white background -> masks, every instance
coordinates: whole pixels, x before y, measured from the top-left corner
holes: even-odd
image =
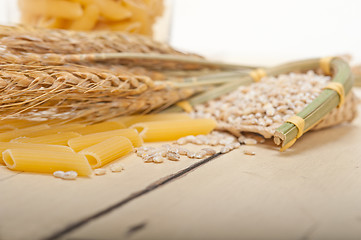
[[[173,8],[173,22],[171,34],[171,44],[179,48],[196,52],[212,58],[231,60],[247,64],[272,65],[291,60],[348,53],[354,56],[354,62],[361,63],[361,0],[355,0],[247,0],[175,0]]]
[[[247,64],[270,65],[303,58],[324,56],[349,53],[354,57],[354,63],[361,63],[361,0],[264,0],[167,0],[170,1],[171,19],[170,44],[182,50],[192,51],[211,58]],[[18,17],[15,10],[16,0],[0,0],[0,23],[4,24],[13,21]]]

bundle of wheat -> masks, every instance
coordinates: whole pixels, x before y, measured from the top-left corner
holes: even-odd
[[[0,109],[0,115],[4,118],[21,118],[34,119],[38,118],[47,119],[59,118],[66,119],[83,118],[89,122],[99,121],[120,115],[149,112],[155,109],[161,109],[173,104],[178,101],[189,97],[202,89],[198,88],[175,88],[168,82],[155,82],[148,77],[140,75],[136,75],[126,72],[114,74],[113,72],[92,67],[68,65],[64,66],[45,66],[10,64],[2,64],[0,68],[0,91],[2,98]]]

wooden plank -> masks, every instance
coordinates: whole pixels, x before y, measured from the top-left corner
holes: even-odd
[[[68,234],[62,239],[119,239],[123,238],[136,239],[361,239],[361,152],[360,148],[361,136],[361,117],[352,124],[340,126],[320,131],[307,133],[290,149],[284,153],[279,153],[270,143],[259,146],[247,146],[247,149],[257,152],[255,156],[244,155],[241,149],[222,156],[193,171],[186,176],[161,187]]]
[[[27,239],[30,235],[32,239],[42,239],[64,229],[68,226],[103,210],[130,196],[134,193],[143,189],[162,178],[172,174],[193,164],[199,160],[183,158],[179,162],[167,161],[161,164],[145,163],[133,154],[119,161],[125,166],[125,170],[119,173],[113,173],[109,172],[104,176],[94,176],[91,178],[79,178],[74,181],[69,181],[58,179],[46,174],[25,173],[21,173],[8,170],[5,166],[0,166],[0,239]],[[202,146],[190,146],[190,149],[200,149]],[[157,146],[161,144],[149,144]]]
[[[243,155],[242,150],[234,151],[204,165],[187,174],[180,174],[180,179],[168,183],[147,194],[129,201],[109,213],[95,217],[98,213],[127,199],[135,192],[145,189],[154,182],[160,183],[159,179],[191,166],[196,161],[187,159],[177,162],[167,162],[159,165],[145,164],[138,158],[131,156],[122,161],[126,168],[125,172],[87,179],[83,178],[73,181],[64,181],[47,175],[11,172],[1,165],[0,170],[0,239],[46,238],[73,225],[93,216],[83,227],[80,225],[63,238],[81,238],[92,239],[116,238],[127,236],[135,238],[215,238],[234,237],[275,238],[286,239],[342,237],[360,237],[360,183],[360,160],[361,151],[358,145],[361,139],[361,120],[359,117],[355,123],[307,134],[300,139],[293,148],[284,153],[279,153],[272,143],[247,148],[257,152],[256,156]]]

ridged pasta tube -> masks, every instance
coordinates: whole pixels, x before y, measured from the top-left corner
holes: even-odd
[[[124,137],[116,136],[101,142],[85,149],[79,152],[79,154],[83,154],[87,159],[89,163],[92,168],[97,168],[109,163],[127,154],[133,150],[132,144],[128,138]]]
[[[145,142],[162,141],[170,141],[179,139],[179,138],[191,135],[207,134],[211,132],[216,126],[216,121],[212,119],[182,119],[184,120],[163,121],[159,121],[139,123],[133,125],[130,127],[139,130],[139,134]]]
[[[0,141],[3,142],[9,141],[14,138],[26,136],[33,132],[40,131],[45,129],[49,129],[49,126],[46,124],[40,124],[42,125],[38,125],[25,128],[19,129],[14,130],[1,133],[0,134]]]
[[[45,135],[43,136],[31,138],[27,137],[22,138],[17,138],[10,141],[10,142],[19,143],[30,143],[45,144],[58,145],[62,145],[67,146],[68,141],[73,138],[81,136],[82,135],[76,132],[61,132],[61,133]]]
[[[101,142],[112,137],[117,136],[122,136],[128,138],[132,143],[134,147],[138,147],[142,145],[143,142],[138,133],[135,129],[118,129],[120,130],[115,130],[97,133],[91,134],[86,135],[71,139],[68,141],[68,145],[75,151],[77,152],[81,150]]]
[[[75,152],[69,147],[57,145],[40,144],[26,143],[22,143],[4,142],[0,142],[0,163],[4,163],[2,159],[2,154],[5,150],[10,149],[15,149],[13,148],[22,149],[28,149],[45,150],[61,152]]]
[[[112,121],[106,121],[108,122],[104,122],[90,125],[75,131],[83,135],[85,135],[95,133],[120,129],[124,129],[125,127],[125,125],[120,122]]]
[[[50,128],[36,131],[30,133],[24,134],[24,136],[29,137],[37,137],[46,135],[55,134],[61,132],[67,132],[76,131],[81,129],[85,127],[85,125],[84,124],[72,123],[71,124],[67,124],[58,126],[50,126]]]
[[[19,6],[21,10],[28,13],[34,15],[43,15],[47,16],[58,17],[68,19],[78,19],[83,15],[83,11],[79,3],[62,0],[50,0],[52,1],[44,0],[34,0],[30,1],[26,0],[19,0]]]
[[[12,170],[33,172],[46,173],[52,173],[56,171],[76,171],[78,175],[87,176],[91,175],[92,171],[90,166],[87,160],[83,155],[72,152],[64,152],[34,149],[8,149],[3,152],[3,159],[8,168]]]
[[[138,115],[124,116],[115,118],[110,121],[117,121],[122,123],[126,126],[128,127],[136,123],[142,122],[161,121],[172,120],[191,119],[191,118],[188,114],[184,113],[167,113],[163,114],[156,114]]]

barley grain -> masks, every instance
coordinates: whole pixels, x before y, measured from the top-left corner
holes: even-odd
[[[214,149],[208,148],[203,148],[202,150],[206,152],[207,155],[212,155],[216,154],[216,151]]]
[[[95,169],[94,172],[95,175],[105,175],[106,173],[106,169],[102,168],[97,168],[99,169]]]
[[[65,173],[63,172],[65,171],[55,171],[53,174],[53,176],[59,178],[63,178]]]
[[[113,163],[110,167],[110,170],[113,172],[122,172],[120,171],[124,170],[124,166],[118,163],[114,164]]]
[[[73,171],[68,171],[66,172],[65,172],[63,177],[62,178],[62,179],[67,180],[74,180],[76,179],[78,175],[77,172]]]
[[[256,153],[252,151],[246,150],[243,151],[245,155],[255,155]]]
[[[168,159],[172,161],[179,161],[180,159],[180,155],[173,153],[168,153],[167,156]]]

